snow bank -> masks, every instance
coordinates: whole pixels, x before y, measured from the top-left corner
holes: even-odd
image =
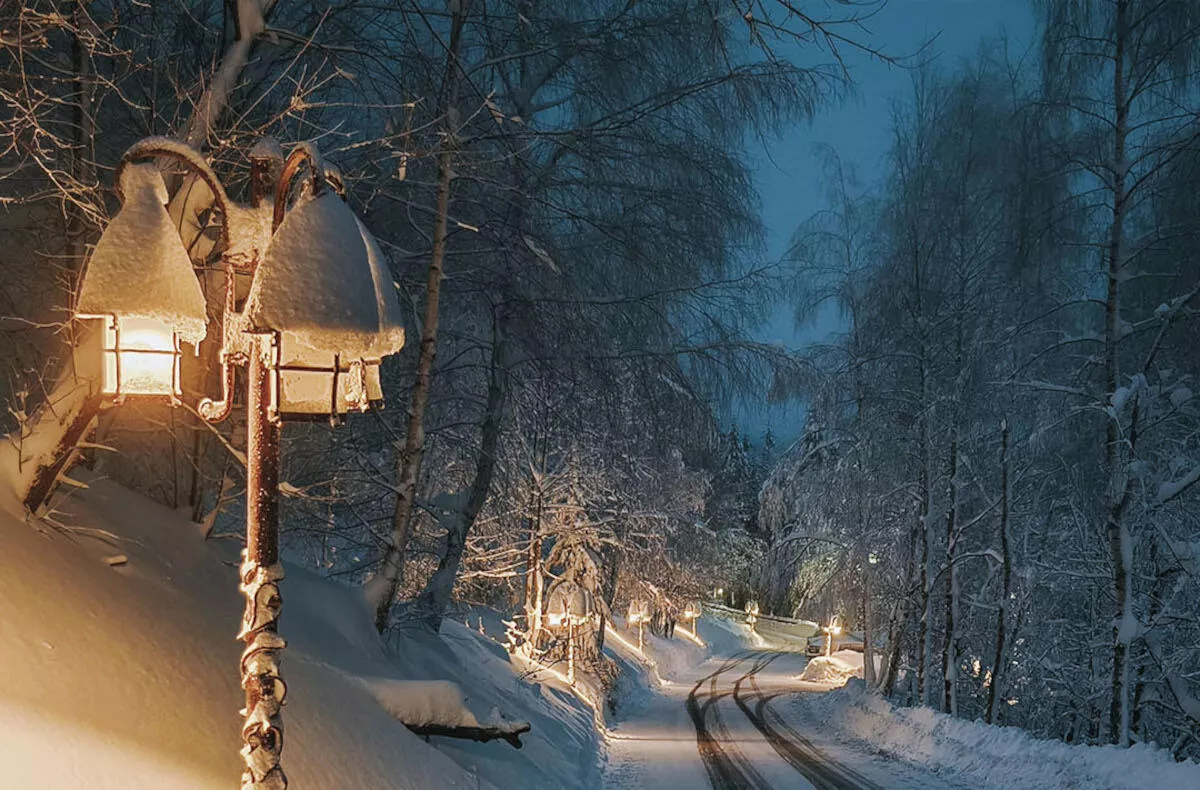
[[[75,790],[223,789],[235,785],[241,772],[239,725],[243,698],[237,671],[241,645],[235,638],[243,605],[236,583],[237,543],[203,540],[202,530],[183,516],[107,481],[88,478],[90,487],[57,504],[56,516],[66,530],[24,522],[19,504],[8,491],[0,491],[0,668],[0,787]],[[482,635],[447,622],[443,637],[404,638],[402,658],[390,653],[375,634],[360,591],[331,582],[291,565],[284,580],[281,631],[288,641],[281,670],[288,687],[283,763],[294,788],[385,790],[506,787],[583,788],[599,751],[590,716],[572,697],[543,689],[518,677],[502,648]],[[497,711],[534,722],[521,752],[501,743],[478,744],[435,737],[427,744],[398,721],[393,712],[415,688],[399,678],[450,682],[416,694],[431,716],[445,714],[489,723],[506,721]],[[114,567],[105,560],[119,552],[128,560]]]
[[[1017,728],[993,726],[955,718],[924,708],[897,708],[876,695],[866,693],[861,682],[851,680],[844,689],[818,695],[809,693],[791,703],[799,712],[840,736],[864,742],[872,749],[922,766],[938,774],[984,790],[1078,790],[1137,790],[1151,787],[1168,788],[1200,787],[1200,764],[1174,762],[1168,752],[1141,744],[1128,749],[1067,744],[1057,741],[1038,739]]]
[[[468,707],[464,692],[457,683],[444,680],[415,681],[373,677],[359,677],[354,679],[370,692],[382,707],[407,726],[418,727],[433,725],[450,728],[461,727],[488,727],[503,732],[521,732],[529,728],[528,722],[506,719],[497,708],[493,708],[491,715],[482,723]]]
[[[710,616],[706,615],[696,622],[698,635],[709,645],[711,655],[732,655],[740,650],[755,649],[773,649],[775,645],[756,631],[752,631],[745,623],[718,616]]]
[[[609,626],[605,643],[607,652],[623,659],[628,663],[640,664],[650,671],[650,679],[657,685],[667,684],[688,675],[712,655],[711,647],[699,633],[696,637],[703,641],[699,643],[684,633],[686,629],[678,624],[671,640],[659,637],[648,629],[643,631],[643,649],[639,652],[637,648],[637,630],[628,628],[624,618],[616,617]],[[731,634],[730,638],[740,645],[740,640]],[[703,621],[699,622],[698,631],[703,630]]]
[[[829,684],[842,687],[850,678],[863,678],[864,670],[864,655],[860,652],[849,650],[840,650],[827,657],[823,656],[811,658],[798,678],[803,681]],[[873,656],[877,673],[882,670],[881,656]]]
[[[433,736],[431,742],[465,768],[501,787],[516,787],[546,790],[581,790],[597,786],[600,767],[600,747],[593,710],[571,691],[563,677],[533,668],[504,650],[505,630],[501,614],[483,607],[472,607],[444,620],[439,637],[420,630],[398,631],[388,647],[392,669],[407,679],[454,682],[464,695],[463,704],[483,726],[516,727],[522,722],[529,722],[533,729],[520,737],[524,747],[518,751],[502,743],[482,744]],[[370,614],[364,606],[364,619]]]

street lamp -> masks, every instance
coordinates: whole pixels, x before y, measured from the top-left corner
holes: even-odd
[[[575,678],[575,660],[576,650],[575,641],[576,627],[591,622],[593,613],[593,600],[591,594],[585,588],[571,581],[564,581],[551,590],[548,602],[548,621],[551,628],[559,629],[565,624],[567,631],[567,683],[574,686]]]
[[[199,151],[167,138],[146,138],[128,149],[117,167],[116,182],[123,204],[96,244],[80,287],[76,318],[103,320],[103,394],[114,404],[129,396],[167,396],[173,405],[180,403],[181,342],[196,346],[208,335],[206,305],[187,251],[167,213],[168,190],[160,172],[148,161],[167,158],[207,185],[220,216],[221,256],[226,282],[220,355],[222,390],[220,399],[201,399],[196,410],[205,421],[219,422],[232,412],[236,367],[248,366],[246,469],[247,491],[246,543],[239,575],[243,596],[241,681],[245,694],[242,788],[284,790],[288,783],[280,763],[283,735],[280,712],[286,692],[278,667],[285,642],[278,632],[283,572],[278,549],[279,438],[281,420],[322,416],[335,419],[351,410],[365,410],[382,398],[378,368],[383,357],[399,351],[405,339],[397,300],[377,245],[340,196],[330,190],[319,153],[311,144],[298,145],[284,163],[279,145],[266,139],[251,148],[251,205],[233,203]],[[295,180],[307,166],[308,184],[294,200],[289,200]],[[251,277],[246,304],[239,304],[237,281]]]
[[[827,635],[827,645],[826,656],[830,657],[832,653],[832,648],[834,637],[840,635],[842,631],[842,626],[840,625],[838,616],[834,615],[831,619],[830,623],[822,629]]]
[[[118,401],[127,395],[165,395],[173,401],[182,394],[180,382],[181,340],[196,346],[205,338],[207,319],[204,298],[188,255],[165,208],[169,193],[159,171],[149,164],[124,168],[116,185],[124,203],[95,246],[77,300],[76,317],[103,321],[102,393]]]
[[[647,601],[638,599],[630,602],[628,610],[627,619],[628,624],[632,625],[636,625],[638,633],[638,651],[644,650],[644,630],[645,624],[651,619],[650,607]]]
[[[751,601],[746,604],[745,610],[747,623],[750,631],[754,631],[760,612],[759,604],[755,601]]]

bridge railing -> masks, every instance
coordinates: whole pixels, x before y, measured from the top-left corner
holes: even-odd
[[[810,621],[764,614],[759,614],[754,629],[765,637],[807,644],[807,640],[820,632],[820,624]],[[746,622],[746,612],[716,603],[704,603],[705,613],[739,622]]]

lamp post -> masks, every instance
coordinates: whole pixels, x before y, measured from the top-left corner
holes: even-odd
[[[759,604],[755,601],[752,600],[747,603],[745,609],[746,617],[746,621],[751,632],[755,630],[756,625],[760,611]]]
[[[548,605],[548,620],[551,627],[557,629],[566,626],[567,644],[567,683],[573,686],[575,682],[576,646],[575,642],[576,630],[578,626],[592,621],[594,608],[592,596],[586,589],[571,581],[566,581],[557,585],[551,592]]]
[[[864,572],[864,648],[864,682],[868,689],[875,687],[876,677],[874,661],[873,632],[872,578],[874,567],[880,561],[877,552],[868,552],[868,562]]]
[[[350,410],[365,410],[382,399],[379,370],[382,358],[399,350],[405,339],[398,304],[377,245],[340,196],[330,190],[318,150],[309,144],[297,145],[285,161],[275,141],[262,140],[250,151],[251,201],[247,207],[231,201],[214,173],[197,150],[167,138],[146,138],[127,150],[115,171],[122,206],[97,242],[80,287],[76,318],[101,320],[104,334],[101,390],[109,406],[135,396],[166,397],[173,406],[181,403],[182,342],[196,347],[207,335],[207,309],[187,251],[167,213],[168,190],[160,172],[148,162],[165,159],[181,166],[207,186],[220,217],[221,261],[226,277],[221,350],[221,399],[201,398],[196,410],[205,421],[220,422],[232,412],[237,367],[247,367],[246,543],[238,581],[245,603],[239,637],[244,644],[240,667],[245,703],[242,737],[243,790],[284,790],[288,783],[280,762],[284,735],[280,711],[287,691],[278,667],[285,642],[277,630],[281,607],[278,508],[280,429],[282,420],[326,416],[335,421]],[[307,167],[308,188],[291,201],[292,186]],[[238,280],[251,278],[245,303],[239,297]]]
[[[830,657],[832,653],[833,640],[835,636],[840,635],[842,628],[838,621],[840,619],[835,614],[831,619],[830,624],[822,629],[827,635],[827,642],[826,657]]]
[[[637,627],[638,639],[638,651],[644,651],[644,628],[645,624],[650,618],[649,603],[644,600],[635,600],[630,602],[628,611],[627,620],[629,624]]]

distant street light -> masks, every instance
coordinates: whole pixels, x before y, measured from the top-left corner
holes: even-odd
[[[551,590],[548,603],[548,621],[551,628],[560,629],[565,623],[567,631],[567,683],[574,686],[575,680],[576,647],[575,640],[577,627],[593,620],[594,610],[593,595],[583,587],[573,582],[568,581],[560,584]]]
[[[746,619],[750,631],[754,632],[760,611],[759,604],[755,601],[749,601],[745,607]]]
[[[130,396],[165,396],[174,405],[181,403],[181,342],[196,347],[207,335],[207,308],[186,248],[166,210],[169,194],[159,169],[144,161],[166,159],[182,166],[209,187],[220,221],[222,264],[226,277],[221,350],[222,397],[200,400],[196,410],[208,422],[223,420],[232,410],[236,366],[248,366],[246,470],[247,490],[246,546],[240,571],[240,588],[246,600],[242,623],[241,683],[245,693],[242,787],[282,790],[288,785],[280,761],[283,742],[280,710],[287,692],[278,668],[285,642],[278,633],[283,572],[278,551],[279,440],[282,419],[338,416],[352,410],[365,410],[382,398],[378,369],[382,358],[401,349],[404,335],[397,299],[377,246],[341,197],[330,190],[317,148],[301,143],[285,161],[275,141],[261,140],[250,152],[251,204],[234,204],[199,151],[167,138],[146,138],[127,150],[115,172],[122,208],[105,229],[90,257],[77,301],[76,318],[103,320],[102,392],[113,405]],[[308,188],[288,206],[294,180],[307,166]],[[244,305],[238,297],[238,278],[252,278]]]
[[[826,656],[830,657],[832,653],[833,637],[840,635],[842,631],[842,627],[839,622],[839,617],[835,614],[831,619],[830,624],[822,629],[827,635],[827,645]]]
[[[638,651],[644,650],[644,626],[651,618],[649,603],[644,600],[630,601],[628,612],[627,620],[629,624],[637,627],[638,637]]]
[[[874,552],[868,552],[868,567],[864,569],[863,596],[863,623],[864,637],[863,641],[864,667],[864,681],[868,688],[873,688],[876,682],[876,675],[874,659],[873,600],[872,581],[873,567],[879,563],[879,556]]]

